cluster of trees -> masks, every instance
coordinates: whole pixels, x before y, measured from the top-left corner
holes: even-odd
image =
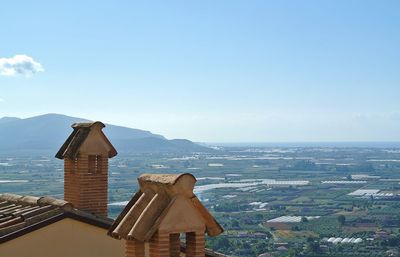
[[[237,239],[229,238],[222,236],[212,238],[207,238],[207,247],[225,253],[236,256],[256,256],[262,253],[267,252],[271,250],[268,240],[259,240],[255,239],[251,240],[247,239]]]
[[[244,211],[248,209],[248,205],[236,203],[232,203],[222,202],[217,205],[214,206],[214,211],[219,212],[231,212]]]
[[[382,241],[381,244],[383,246],[395,247],[399,247],[400,245],[400,235],[396,235],[396,236],[388,238],[388,239]]]

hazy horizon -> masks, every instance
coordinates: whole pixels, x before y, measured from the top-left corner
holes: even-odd
[[[389,147],[400,148],[400,141],[356,141],[351,141],[263,141],[265,142],[259,141],[224,141],[198,141],[195,143],[204,144],[209,146],[234,147],[245,147],[249,146],[254,147],[364,147],[391,148]],[[0,121],[3,118],[11,118],[26,119],[38,117],[38,116],[31,117],[23,118],[12,116],[3,116],[5,117],[0,117]],[[71,117],[63,114],[49,113],[48,114],[38,115],[40,116],[53,115],[59,115]],[[136,129],[140,129],[146,131],[148,130],[142,128],[126,127],[129,128]],[[112,125],[121,126],[116,124],[106,123]],[[84,117],[74,117],[77,118],[86,118]],[[167,138],[170,139],[178,139],[176,138]],[[190,138],[184,138],[190,140]]]
[[[400,16],[400,1],[342,1],[326,2],[309,0],[300,2],[290,1],[244,1],[226,2],[204,1],[200,2],[158,1],[152,4],[124,1],[118,3],[91,1],[71,1],[60,3],[48,1],[20,3],[11,1],[4,3],[0,12],[0,22],[8,27],[2,31],[2,46],[0,50],[0,116],[15,116],[24,118],[47,113],[59,113],[123,126],[148,130],[169,138],[185,138],[199,142],[217,142],[370,141],[400,141],[400,105],[398,99],[400,92]]]
[[[286,142],[283,141],[279,142],[203,142],[203,143],[211,146],[232,147],[281,147],[285,148],[298,147],[320,147],[354,148],[400,148],[400,141],[338,141],[334,142],[324,141],[310,141],[306,142],[304,141],[300,141]]]

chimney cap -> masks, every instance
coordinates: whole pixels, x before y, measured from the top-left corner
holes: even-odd
[[[104,134],[102,130],[105,126],[103,122],[97,121],[93,122],[87,122],[75,123],[70,126],[74,129],[70,135],[61,147],[55,156],[55,157],[59,159],[63,159],[66,157],[72,160],[78,156],[80,148],[88,137],[92,129],[98,129],[100,132],[101,138],[107,144],[109,149],[108,153],[108,157],[111,158],[117,155],[117,151],[116,150],[111,143]]]
[[[75,129],[84,128],[89,128],[95,125],[100,125],[102,129],[103,128],[105,127],[105,124],[99,121],[96,121],[92,122],[82,122],[74,123],[70,126]]]
[[[193,191],[196,180],[192,174],[187,173],[181,174],[143,174],[138,179],[140,187],[138,191],[117,218],[109,230],[108,235],[118,239],[125,239],[130,240],[135,239],[141,241],[148,241],[158,229],[166,223],[173,224],[174,229],[183,228],[182,232],[195,227],[203,226],[206,233],[210,236],[215,236],[223,232],[222,228],[194,194]],[[186,210],[182,212],[176,213],[176,209],[182,209]],[[169,221],[164,224],[164,220]],[[178,225],[183,221],[184,224]],[[192,221],[189,223],[184,223],[188,221]]]
[[[190,177],[196,182],[197,181],[195,177],[191,174],[190,173],[172,174],[153,174],[145,173],[138,177],[139,182],[150,183],[162,184],[167,185],[174,185],[183,177],[189,176]]]

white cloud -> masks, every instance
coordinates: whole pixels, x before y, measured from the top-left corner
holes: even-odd
[[[43,72],[44,70],[41,64],[35,61],[32,57],[25,55],[15,55],[14,57],[8,58],[0,58],[0,75],[7,76],[11,76],[22,75],[27,77],[31,76],[31,75],[39,72]]]
[[[4,102],[4,99],[0,98],[0,102]]]

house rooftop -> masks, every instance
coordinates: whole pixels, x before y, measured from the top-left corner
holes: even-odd
[[[15,194],[5,193],[0,195],[0,244],[39,229],[66,218],[70,218],[76,220],[105,229],[109,229],[113,222],[113,220],[108,218],[99,217],[89,213],[75,209],[69,202],[51,197],[24,196]],[[205,257],[227,257],[226,255],[209,249],[205,249]],[[186,245],[181,245],[181,252],[186,253]]]
[[[99,217],[89,213],[74,209],[72,205],[66,201],[50,197],[20,196],[22,195],[10,194],[6,193],[4,194],[0,194],[0,244],[4,242],[18,237],[63,219],[66,218],[71,218],[77,220],[106,229],[110,227],[113,221],[112,219]]]

